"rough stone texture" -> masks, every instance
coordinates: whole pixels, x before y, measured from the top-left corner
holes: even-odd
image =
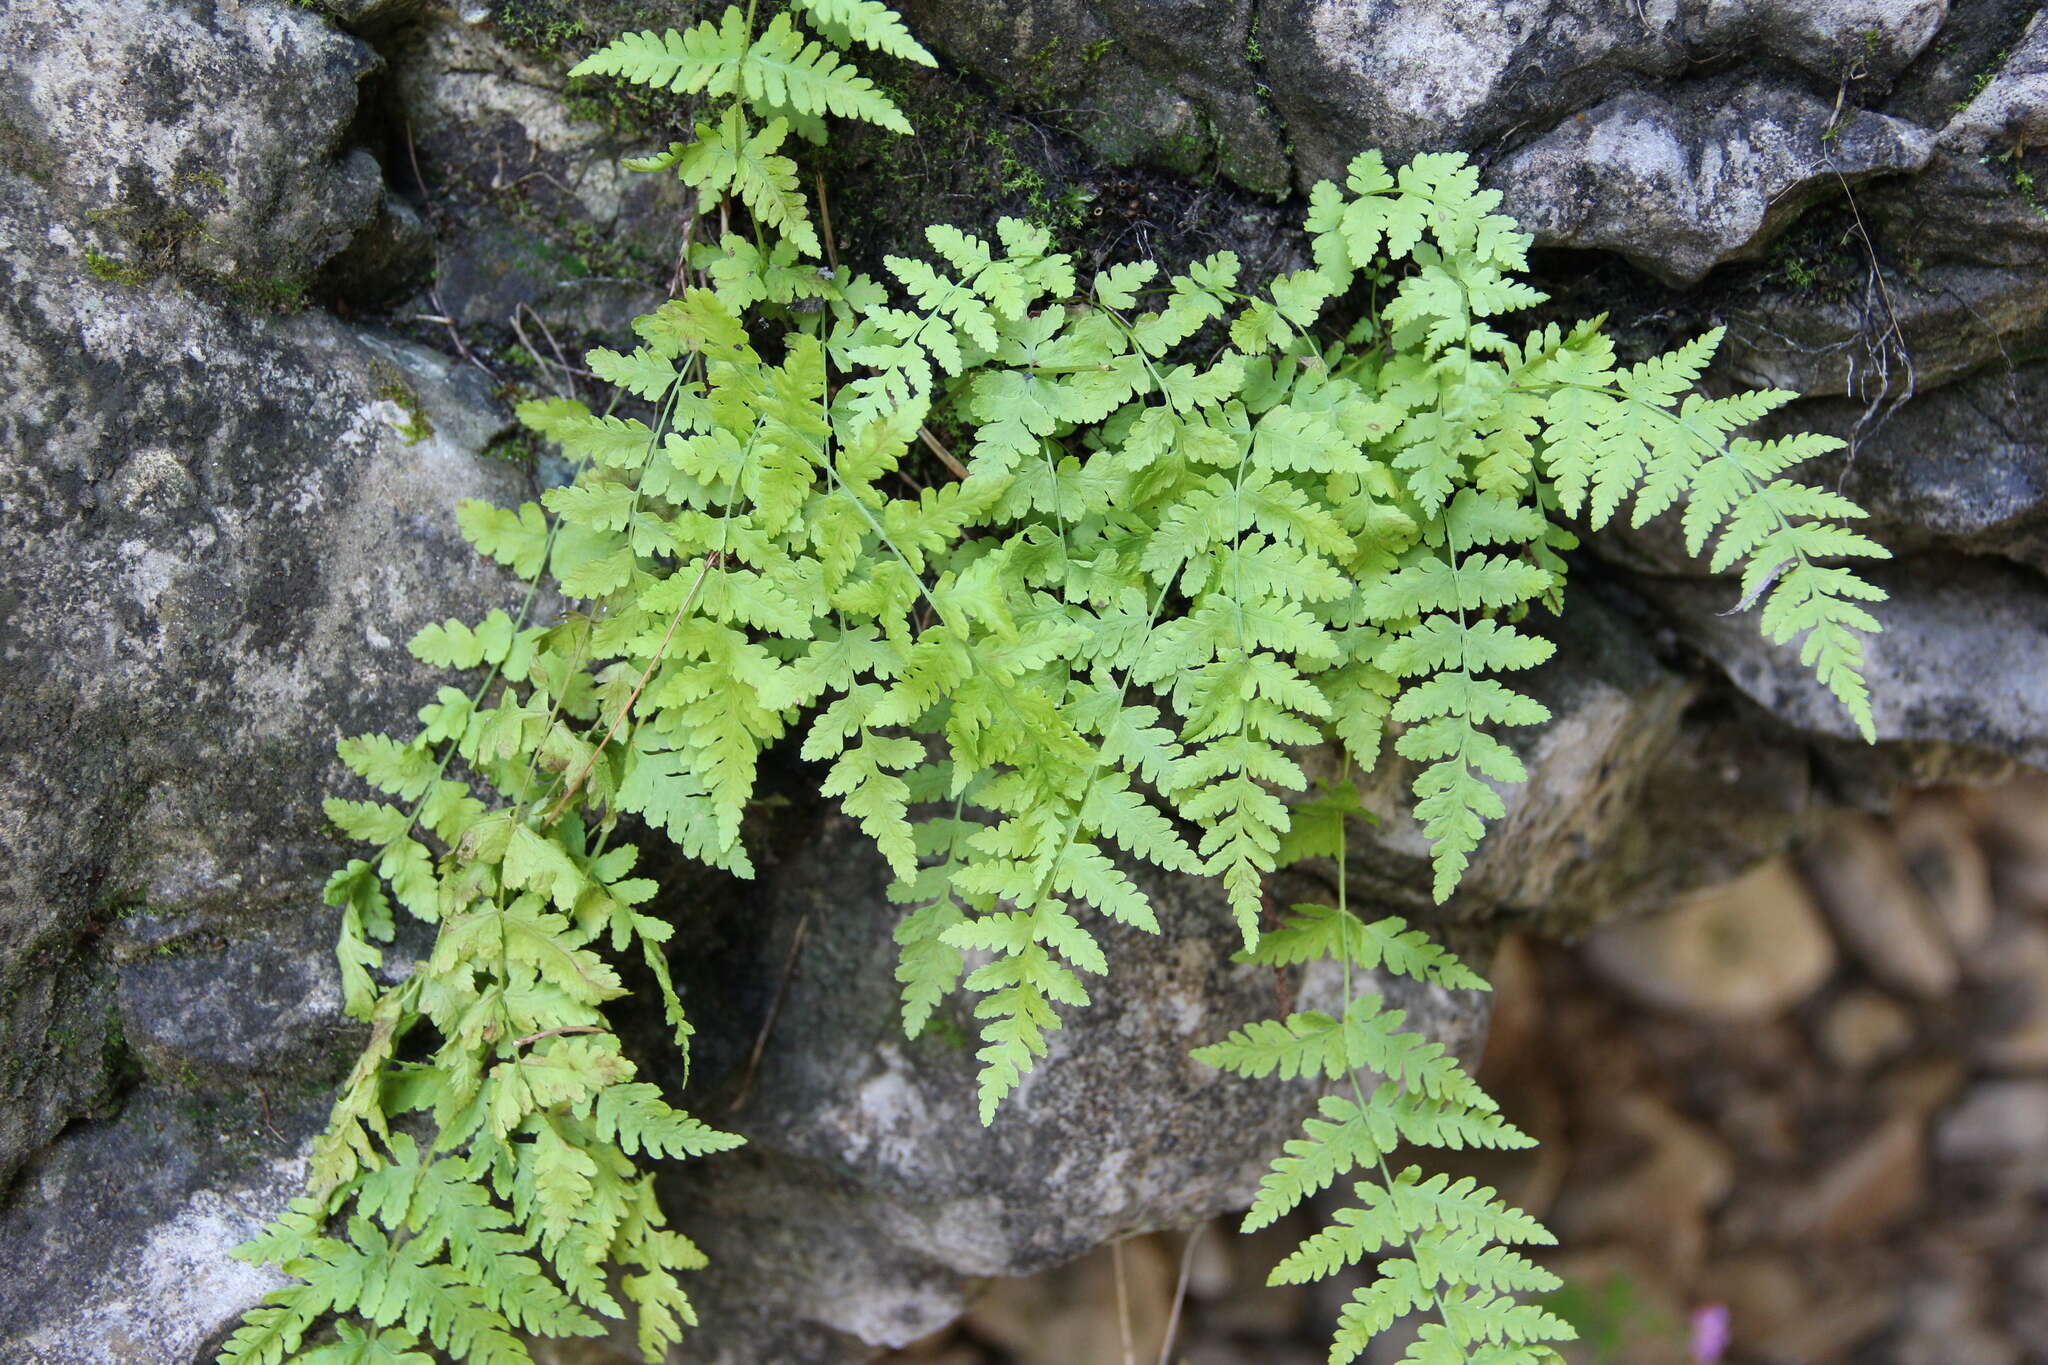
[[[2033,574],[1989,560],[1925,559],[1877,566],[1868,576],[1892,595],[1883,608],[1884,631],[1866,645],[1876,731],[1881,745],[1903,742],[1945,748],[1959,771],[1988,756],[2039,766],[2048,764],[2048,592]],[[1681,621],[1688,638],[1753,699],[1804,731],[1846,740],[1857,738],[1848,716],[1798,662],[1796,646],[1770,646],[1747,614],[1724,615],[1737,593],[1733,583],[1666,581],[1646,589]],[[1939,771],[1922,770],[1921,780],[1933,780]]]
[[[1718,264],[1758,254],[1785,224],[1820,197],[1874,175],[1922,170],[1934,152],[1931,132],[1864,110],[1837,124],[1830,104],[1795,87],[1722,81],[1690,85],[1676,101],[1639,91],[1620,95],[1557,128],[1500,163],[1491,177],[1540,244],[1610,249],[1671,283],[1694,284]]]
[[[1925,395],[1882,421],[1865,421],[1866,407],[1850,399],[1797,404],[1767,430],[1774,434],[1800,426],[1854,437],[1861,422],[1864,432],[1852,453],[1815,467],[1817,481],[1854,499],[1871,514],[1867,532],[1897,552],[1945,548],[2015,561],[2037,571],[2048,572],[2048,447],[2039,422],[2048,408],[2048,363],[2036,362],[2008,369],[1995,366]]]
[[[282,1281],[273,1271],[232,1260],[227,1252],[263,1227],[303,1185],[306,1146],[324,1116],[324,1105],[305,1096],[293,1110],[253,1094],[192,1095],[175,1100],[151,1091],[131,1102],[117,1119],[85,1125],[22,1172],[0,1232],[0,1254],[10,1270],[0,1281],[0,1352],[13,1365],[138,1365],[209,1360],[225,1328]]]
[[[1996,71],[1943,131],[1943,142],[1967,151],[1994,144],[2010,145],[2048,140],[2048,15],[2037,13]]]
[[[0,1049],[0,1174],[102,1096],[123,1015],[146,1057],[258,1073],[331,1047],[332,966],[292,926],[325,922],[318,887],[339,853],[313,801],[280,803],[280,791],[316,791],[338,776],[332,739],[390,723],[432,691],[401,642],[425,621],[512,600],[455,535],[452,503],[462,496],[517,497],[516,471],[475,457],[504,421],[450,360],[313,314],[270,320],[222,311],[163,284],[141,289],[98,282],[79,268],[74,237],[22,177],[0,179],[1,339],[10,362],[0,380],[0,469],[10,551],[0,571],[0,688],[10,700],[0,744],[0,838],[8,847],[0,905],[0,995],[9,1014]],[[259,998],[205,989],[223,973],[277,1008],[221,1030],[225,1016]]]
[[[800,836],[805,853],[702,927],[716,952],[682,950],[703,1045],[696,1062],[701,1112],[746,1133],[750,1144],[739,1159],[682,1166],[670,1185],[687,1229],[714,1258],[691,1290],[724,1326],[691,1358],[731,1364],[864,1358],[852,1340],[899,1345],[941,1326],[964,1306],[967,1278],[1043,1270],[1124,1232],[1182,1223],[1247,1200],[1263,1164],[1302,1116],[1307,1087],[1237,1081],[1192,1061],[1186,1050],[1274,1007],[1272,973],[1228,963],[1236,932],[1218,890],[1186,879],[1156,879],[1150,887],[1165,933],[1101,926],[1112,972],[1051,1039],[1051,1051],[985,1131],[975,1116],[972,1002],[951,1000],[919,1040],[903,1040],[893,984],[893,915],[883,907],[887,869],[849,820],[833,813]],[[1467,995],[1383,980],[1370,985],[1410,1012],[1414,1024],[1470,1057],[1483,1030],[1483,1005]],[[745,1058],[784,976],[799,924],[807,929],[773,1025],[773,1042],[751,1077]],[[1335,974],[1311,976],[1299,994],[1306,1007],[1333,1007]],[[763,1261],[783,1268],[764,1279]]]
[[[415,166],[436,200],[464,206],[433,246],[436,308],[461,326],[510,328],[516,316],[527,334],[524,343],[554,359],[545,328],[563,332],[562,345],[573,348],[573,336],[604,336],[659,302],[682,240],[687,195],[672,177],[630,173],[620,165],[622,156],[647,149],[588,117],[572,117],[558,67],[510,48],[489,25],[440,12],[416,27],[392,60],[393,97],[404,113],[408,167]]]
[[[1627,8],[1582,6],[1548,0],[1511,0],[1481,7],[1452,0],[1290,0],[1266,6],[1261,38],[1273,53],[1270,74],[1277,107],[1296,143],[1298,175],[1308,180],[1336,175],[1361,146],[1380,146],[1397,158],[1432,149],[1480,146],[1518,127],[1538,127],[1649,77],[1677,74],[1686,54],[1669,29],[1676,9],[1658,5],[1650,22]]]
[[[508,597],[451,534],[456,497],[516,498],[518,473],[474,458],[505,426],[492,381],[573,389],[575,355],[660,291],[681,245],[683,195],[615,166],[688,112],[567,92],[563,58],[648,17],[600,0],[447,9],[400,0],[327,0],[355,37],[290,4],[27,0],[0,14],[0,274],[0,452],[9,557],[1,573],[0,1010],[0,1359],[187,1365],[264,1286],[220,1253],[289,1193],[293,1158],[351,1037],[337,1020],[318,881],[338,853],[307,796],[334,784],[333,738],[403,718],[429,681],[397,643],[425,619],[478,614]],[[1883,747],[1864,755],[1831,702],[1662,539],[1607,537],[1578,564],[1557,660],[1530,681],[1557,718],[1518,740],[1531,772],[1446,916],[1478,952],[1503,921],[1568,933],[1733,876],[1789,843],[1831,800],[1880,796],[1904,779],[2048,760],[2043,430],[2048,229],[2020,177],[2042,173],[2041,23],[2009,0],[1772,0],[1595,8],[1558,0],[1020,0],[995,24],[979,2],[919,0],[904,7],[931,46],[996,86],[878,65],[925,132],[913,145],[854,133],[828,161],[843,249],[870,260],[926,220],[1018,212],[1053,224],[1085,259],[1238,249],[1255,275],[1301,262],[1292,209],[1124,160],[1276,193],[1338,171],[1358,148],[1471,150],[1550,247],[1542,267],[1574,312],[1617,311],[1626,347],[1732,326],[1718,383],[1778,382],[1824,394],[1785,418],[1856,437],[1856,451],[1818,475],[1872,506],[1876,534],[1904,551],[1872,663]],[[1271,1003],[1271,979],[1226,966],[1227,920],[1202,893],[1162,887],[1167,937],[1111,931],[1116,977],[986,1135],[974,1125],[966,1007],[912,1043],[896,1035],[882,875],[834,816],[799,810],[766,881],[713,907],[678,904],[701,1052],[686,1101],[754,1145],[672,1177],[677,1220],[718,1258],[696,1289],[710,1321],[688,1359],[830,1362],[918,1334],[959,1310],[971,1276],[1035,1270],[1125,1231],[1186,1222],[1243,1197],[1305,1097],[1205,1074],[1184,1051]],[[1390,819],[1352,855],[1368,903],[1424,911],[1418,834],[1394,804],[1397,764],[1367,785]],[[1462,1044],[1480,1027],[1470,1003],[1418,996],[1423,1022]],[[305,284],[343,316],[260,312]],[[358,324],[380,307],[455,358]],[[1991,1150],[1959,1119],[1950,1145]]]
[[[2029,135],[2048,119],[2042,72],[2048,32],[2026,0],[1996,0],[1951,12],[1941,0],[1664,1],[1650,6],[1591,8],[1564,0],[1272,0],[1030,0],[993,25],[970,0],[916,0],[906,7],[935,48],[995,82],[1017,104],[1073,128],[1106,157],[1200,166],[1261,192],[1336,176],[1361,147],[1380,146],[1396,159],[1424,150],[1464,149],[1487,164],[1507,203],[1549,246],[1617,252],[1660,280],[1690,282],[1743,261],[1772,262],[1687,310],[1690,331],[1724,320],[1733,330],[1723,370],[1730,378],[1888,403],[2037,347],[2048,318],[2048,225],[2025,178],[2048,176],[2048,139]],[[1824,245],[1786,242],[1787,229],[1821,209],[1841,220]],[[1640,302],[1597,290],[1583,297],[1584,311]]]
[[[32,176],[49,190],[53,211],[74,234],[131,270],[151,273],[170,267],[223,280],[264,296],[291,292],[372,217],[382,194],[376,158],[344,141],[356,104],[356,83],[376,65],[372,51],[302,9],[259,1],[205,4],[163,0],[23,0],[0,11],[0,53],[7,54],[0,82],[0,162]]]
[[[1768,289],[1758,297],[1731,302],[1726,314],[1731,339],[1721,371],[1743,384],[1785,387],[1811,395],[1851,395],[1873,408],[1892,406],[1978,371],[2007,372],[2033,353],[2048,319],[2048,218],[2013,183],[2011,169],[1989,152],[1968,154],[1944,148],[1920,176],[1887,181],[1858,193],[1862,228],[1853,219],[1836,233],[1825,260],[1798,268],[1825,276],[1826,284],[1791,290]],[[1862,238],[1867,229],[1883,254],[1875,258]]]
[[[900,9],[929,46],[938,47],[1003,88],[1022,92],[1038,106],[1072,108],[1086,137],[1113,160],[1153,155],[1192,171],[1212,157],[1238,182],[1266,193],[1285,193],[1292,179],[1282,120],[1272,110],[1253,32],[1253,0],[1182,0],[1150,4],[1063,0],[1013,7],[1001,23],[988,23],[985,9],[952,0],[908,0]]]
[[[1568,932],[1610,915],[1655,907],[1676,888],[1696,885],[1687,866],[1630,838],[1644,802],[1658,799],[1652,778],[1660,761],[1673,750],[1694,685],[1661,665],[1631,620],[1596,595],[1573,593],[1563,616],[1532,623],[1559,644],[1553,660],[1527,676],[1525,690],[1551,709],[1550,722],[1511,735],[1531,779],[1503,791],[1507,812],[1480,847],[1450,910],[1472,915],[1507,905],[1539,914],[1552,929]],[[1430,917],[1428,842],[1411,812],[1414,765],[1389,752],[1372,775],[1360,779],[1362,801],[1381,822],[1358,840],[1350,862],[1354,885],[1404,914]],[[1701,802],[1704,807],[1720,817],[1721,804]]]

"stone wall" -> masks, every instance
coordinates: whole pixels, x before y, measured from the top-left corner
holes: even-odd
[[[453,533],[457,498],[519,499],[542,470],[508,422],[511,395],[576,389],[579,353],[663,295],[682,236],[674,185],[617,168],[687,114],[680,101],[564,85],[568,60],[622,28],[687,18],[606,1],[509,0],[457,10],[400,0],[19,0],[0,12],[0,466],[0,850],[0,1359],[193,1362],[264,1286],[222,1253],[277,1208],[355,1036],[340,1017],[320,882],[344,854],[317,814],[337,736],[399,724],[437,685],[402,649],[419,624],[518,601]],[[1301,259],[1289,194],[1367,147],[1469,150],[1544,246],[1538,268],[1566,310],[1614,313],[1624,345],[1643,349],[1724,324],[1730,337],[1711,384],[1777,384],[1813,393],[1784,419],[1854,438],[1828,479],[1873,509],[1875,533],[1900,552],[1872,675],[1881,744],[1865,750],[1801,673],[1654,527],[1593,546],[1537,689],[1557,715],[1450,917],[1475,948],[1502,923],[1566,934],[1732,876],[1789,843],[1827,805],[1880,802],[1905,782],[1993,775],[2048,750],[2048,217],[2031,176],[2048,174],[2048,19],[2010,0],[1587,4],[1574,0],[1019,0],[997,24],[972,0],[916,0],[903,8],[948,64],[935,74],[871,63],[921,128],[911,145],[852,135],[825,161],[846,253],[869,260],[930,219],[1038,218],[1088,259],[1235,249],[1259,272]],[[959,1311],[968,1277],[1038,1268],[1121,1232],[1193,1220],[1236,1201],[1295,1115],[1260,1111],[1183,1056],[1270,989],[1226,962],[1221,914],[1196,890],[1162,887],[1178,932],[1119,944],[1115,1002],[1078,1018],[1057,1057],[986,1138],[965,1118],[968,1058],[942,1037],[894,1041],[881,872],[792,774],[761,883],[736,889],[677,874],[670,892],[703,1043],[689,1099],[755,1144],[677,1179],[679,1220],[717,1252],[700,1359],[830,1361],[918,1334]],[[1403,774],[1388,770],[1368,796],[1389,818],[1353,871],[1379,903],[1421,911],[1419,832],[1393,809]],[[1419,999],[1451,1039],[1477,1036],[1476,1005]]]

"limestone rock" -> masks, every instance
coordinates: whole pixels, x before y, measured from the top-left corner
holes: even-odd
[[[1697,894],[1663,913],[1609,925],[1589,939],[1586,958],[1605,979],[1647,1004],[1706,1020],[1753,1021],[1775,1017],[1805,999],[1827,979],[1835,964],[1835,949],[1804,884],[1784,860],[1776,860],[1727,885]]]
[[[1957,746],[1959,763],[1972,751],[2037,766],[2048,761],[2048,593],[2032,575],[1994,561],[1931,557],[1873,565],[1866,575],[1891,595],[1878,609],[1885,630],[1867,644],[1865,654],[1878,740]],[[1753,612],[1728,614],[1737,593],[1729,582],[1667,580],[1644,583],[1645,591],[1669,612],[1687,638],[1719,666],[1742,691],[1798,729],[1861,743],[1846,712],[1798,661],[1795,647],[1769,645],[1758,632]],[[1938,770],[1916,774],[1923,780],[1939,780]]]
[[[11,858],[0,906],[0,1173],[28,1161],[0,1224],[0,1359],[193,1361],[267,1283],[221,1255],[291,1192],[294,1156],[352,1039],[337,1019],[318,880],[338,854],[311,798],[336,782],[335,735],[399,723],[439,678],[410,664],[401,642],[420,623],[513,600],[451,531],[457,497],[518,498],[517,474],[474,458],[503,425],[476,368],[317,313],[263,318],[133,279],[154,270],[287,292],[311,276],[363,307],[407,296],[436,258],[430,306],[466,330],[532,328],[530,351],[620,325],[667,281],[685,204],[673,181],[618,171],[636,136],[570,116],[559,55],[518,50],[487,9],[323,0],[390,63],[374,109],[357,92],[378,58],[307,9],[266,0],[24,0],[0,16],[10,73],[0,81],[1,477],[11,553],[0,573],[0,838]],[[884,873],[841,820],[803,809],[787,818],[792,849],[761,884],[690,909],[678,963],[702,1034],[687,1103],[755,1145],[667,1177],[676,1220],[718,1258],[694,1289],[711,1323],[692,1348],[736,1362],[857,1360],[956,1315],[975,1276],[1035,1270],[1142,1227],[1181,1224],[1241,1198],[1307,1103],[1307,1088],[1242,1084],[1203,1072],[1185,1050],[1275,1006],[1271,977],[1226,965],[1235,932],[1211,897],[1175,882],[1157,888],[1170,935],[1110,934],[1116,972],[988,1133],[973,1121],[970,1001],[914,1042],[896,1033]],[[1837,152],[1857,189],[1884,250],[1922,252],[1929,284],[1902,321],[1924,388],[1959,377],[2040,322],[2038,224],[1994,154],[2027,121],[2024,86],[1990,84],[1921,173],[1923,134],[1880,104],[1883,84],[1931,44],[1941,0],[1765,0],[1594,11],[1559,0],[1023,0],[992,24],[985,4],[917,0],[908,12],[924,38],[1106,151],[1275,192],[1339,169],[1359,147],[1467,149],[1505,165],[1641,99],[1703,169],[1751,156],[1770,125],[1769,174],[1648,185],[1630,210],[1665,239],[1604,243],[1675,279],[1754,252],[1829,181],[1797,155],[1829,98],[1792,91],[1849,89]],[[1521,740],[1533,781],[1514,791],[1454,916],[1511,912],[1542,929],[1577,929],[1724,878],[1778,850],[1831,794],[1813,779],[1811,682],[1758,648],[1719,584],[1645,585],[1651,606],[1591,588],[1575,588],[1557,663],[1529,683],[1558,719]],[[1937,560],[1897,577],[1896,652],[1875,651],[1886,734],[1922,746],[1962,741],[2039,762],[2038,583],[2000,565]],[[1879,514],[1908,539],[2038,563],[2037,376],[2023,367],[2005,407],[1987,374],[1915,400],[1871,459],[1898,490]],[[1632,1116],[1651,1152],[1628,1198],[1580,1214],[1602,1229],[1671,1209],[1670,1260],[1694,1260],[1729,1167],[1712,1138],[1649,1110]],[[1301,258],[1287,209],[1209,185],[1180,187],[1190,249],[1242,248],[1255,271]],[[1808,909],[1734,920],[1793,979],[1766,1000],[1798,998],[1825,974],[1830,945]],[[1421,911],[1417,831],[1392,818],[1353,859],[1374,904]],[[1869,322],[1851,306],[1790,298],[1759,321],[1824,351]],[[1123,190],[1082,228],[1086,252],[1143,250],[1153,223]],[[1398,997],[1424,1027],[1469,1051],[1480,1002],[1413,990]],[[1757,701],[1683,667],[1665,623],[1676,619]],[[1555,182],[1533,182],[1511,207],[1535,221],[1576,211]],[[1869,387],[1830,349],[1796,362],[1859,401]],[[1940,1130],[1949,1143],[1979,1142],[1971,1098]],[[1764,101],[1748,124],[1714,110],[1719,91]],[[1080,143],[1033,128],[1052,156],[1085,160]],[[598,6],[586,32],[642,21]],[[356,142],[382,139],[391,185]]]
[[[2048,364],[2036,363],[2011,367],[1995,366],[1925,394],[1881,422],[1867,419],[1865,402],[1839,399],[1795,404],[1761,433],[1775,436],[1799,427],[1857,439],[1855,450],[1810,466],[1812,482],[1839,490],[1871,513],[1866,532],[1896,552],[1943,549],[2010,559],[2039,572],[2048,571],[2048,444],[2040,439],[2041,424],[2048,415]]]
[[[1264,71],[1266,36],[1255,31],[1255,0],[1054,0],[1010,7],[1001,23],[988,23],[985,8],[968,0],[908,0],[899,8],[922,40],[1007,90],[1021,92],[1039,106],[1072,109],[1076,126],[1108,160],[1125,161],[1148,155],[1193,172],[1213,157],[1224,173],[1245,186],[1269,193],[1285,193],[1293,180],[1282,118],[1270,107],[1275,84]]]
[[[2038,11],[1988,79],[1942,131],[1942,142],[1968,152],[1992,146],[2007,147],[2048,141],[2048,16]]]
[[[0,177],[1,344],[11,359],[0,379],[0,499],[8,508],[9,553],[0,567],[0,689],[10,698],[0,739],[0,837],[10,849],[0,895],[0,1175],[107,1093],[124,1010],[147,1057],[212,1072],[276,1067],[333,1049],[332,982],[320,885],[343,851],[324,827],[316,796],[344,775],[330,750],[335,737],[400,723],[439,682],[402,644],[425,622],[517,603],[505,583],[458,539],[452,507],[464,495],[515,501],[523,483],[511,468],[475,457],[504,421],[470,376],[442,357],[316,314],[257,320],[199,302],[164,283],[146,290],[97,281],[80,269],[36,189],[20,177]]]
[[[436,6],[421,18],[392,59],[391,84],[408,122],[407,156],[448,222],[434,247],[434,308],[463,327],[489,326],[509,336],[516,316],[526,336],[521,344],[551,363],[581,364],[578,337],[616,338],[630,318],[659,304],[681,248],[687,194],[672,176],[628,172],[621,159],[650,150],[651,137],[633,138],[614,123],[578,115],[566,92],[565,63],[545,61],[515,49],[476,12],[467,16]]]
[[[1271,52],[1275,104],[1296,140],[1302,178],[1334,177],[1357,150],[1375,145],[1402,159],[1419,151],[1484,143],[1522,121],[1548,122],[1648,73],[1672,74],[1683,65],[1683,48],[1665,28],[1673,14],[1666,8],[1647,24],[1626,11],[1575,7],[1544,0],[1508,0],[1481,8],[1448,0],[1292,0],[1265,6],[1260,40]]]
[[[88,1124],[31,1165],[21,1176],[0,1226],[0,1254],[9,1270],[0,1280],[0,1356],[14,1365],[179,1365],[208,1361],[224,1330],[283,1280],[273,1271],[232,1260],[227,1252],[260,1230],[302,1188],[305,1149],[324,1114],[323,1097],[300,1094],[296,1106],[271,1105],[254,1094],[178,1097],[153,1088],[136,1097],[116,1120]]]
[[[375,157],[347,145],[360,80],[377,65],[372,51],[301,8],[262,0],[214,5],[175,0],[20,0],[0,11],[0,46],[10,72],[0,88],[0,161],[44,184],[71,249],[109,275],[145,276],[169,268],[222,280],[261,300],[289,296],[375,214],[383,191]]]
[[[1921,170],[1932,156],[1934,135],[1901,121],[1862,111],[1839,122],[1831,105],[1795,87],[1756,83],[1700,82],[1672,99],[1640,91],[1623,94],[1568,120],[1503,161],[1489,177],[1539,245],[1610,249],[1670,283],[1694,283],[1717,264],[1757,254],[1785,223],[1817,198],[1870,176]]]
[[[1503,793],[1507,809],[1475,856],[1455,903],[1470,913],[1497,905],[1546,906],[1553,928],[1587,924],[1604,915],[1650,906],[1712,878],[1693,864],[1672,860],[1640,839],[1644,806],[1660,800],[1652,779],[1658,765],[1679,748],[1685,707],[1695,694],[1691,684],[1664,668],[1624,614],[1591,593],[1574,596],[1563,617],[1532,619],[1530,627],[1555,639],[1559,649],[1552,661],[1517,682],[1551,710],[1549,722],[1511,736],[1531,777]],[[1362,802],[1380,821],[1356,839],[1350,856],[1354,895],[1368,895],[1403,913],[1428,916],[1428,843],[1411,812],[1414,766],[1388,751],[1374,773],[1359,778]],[[1696,820],[1711,827],[1733,811],[1712,787],[1687,796]]]
[[[1891,77],[1925,51],[1949,13],[1948,0],[1706,0],[1680,5],[1681,24],[1694,51],[1751,46],[1800,66],[1823,79]]]
[[[2012,561],[2037,571],[2048,569],[2048,450],[2035,433],[2048,416],[2048,364],[2035,363],[1979,370],[1897,407],[1856,397],[1815,398],[1789,404],[1756,424],[1748,434],[1766,440],[1808,431],[1836,436],[1845,446],[1797,467],[1795,478],[1848,496],[1869,514],[1856,528],[1895,554],[1956,554]],[[1613,522],[1594,539],[1594,548],[1609,562],[1663,576],[1698,579],[1707,573],[1707,558],[1688,553],[1677,514],[1666,514],[1639,528]],[[1785,377],[1749,371],[1757,355],[1743,340],[1738,324],[1723,345],[1722,373],[1748,384],[1778,385]],[[1892,382],[1904,383],[1903,370],[1893,369]]]
[[[1920,174],[1875,181],[1854,191],[1861,231],[1851,222],[1839,231],[1824,263],[1834,282],[1828,288],[1765,288],[1752,297],[1732,297],[1725,312],[1730,334],[1724,372],[1741,383],[1789,388],[1812,396],[1847,395],[1871,415],[1859,421],[1857,434],[1878,435],[1877,416],[1920,393],[1936,400],[1927,420],[1956,422],[1953,403],[1943,403],[1933,391],[1996,361],[1972,386],[2006,378],[2027,358],[2031,342],[2048,322],[2048,222],[2015,181],[2015,170],[1990,155],[1943,147]],[[1886,414],[1914,425],[1914,408]],[[1970,439],[1965,415],[1958,434]],[[1992,407],[1980,396],[1973,406]]]

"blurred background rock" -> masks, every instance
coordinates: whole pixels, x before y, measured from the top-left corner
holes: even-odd
[[[1496,1009],[1479,1073],[1512,1118],[1543,1141],[1537,1150],[1438,1164],[1477,1177],[1550,1222],[1561,1244],[1542,1258],[1566,1280],[1550,1305],[1581,1328],[1572,1365],[1694,1365],[1696,1324],[1725,1314],[1729,1337],[1721,1365],[2035,1365],[2048,1360],[2048,780],[1925,790],[1885,817],[1836,815],[1805,846],[1721,887],[1567,945],[1522,935],[1504,942],[1492,967]],[[993,1281],[961,1323],[885,1359],[894,1365],[1305,1365],[1319,1361],[1351,1281],[1265,1288],[1265,1271],[1323,1219],[1304,1214],[1243,1238],[1229,1215],[1187,1231],[1134,1238],[1038,1277]],[[1397,1361],[1406,1343],[1391,1336],[1367,1358],[1376,1365]],[[1161,1355],[1177,1294],[1182,1302],[1171,1348]]]

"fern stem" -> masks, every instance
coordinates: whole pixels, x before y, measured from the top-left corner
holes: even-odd
[[[1348,815],[1340,814],[1337,821],[1336,880],[1337,909],[1340,928],[1340,957],[1343,973],[1343,1006],[1341,1017],[1348,1020],[1353,999],[1353,960],[1350,945],[1352,917],[1348,908]],[[1431,1294],[1438,1315],[1462,1352],[1468,1343],[1458,1338],[1442,1294],[1441,1285],[1433,1285]],[[1355,1067],[1346,1066],[1346,1076],[1360,1111],[1368,1110],[1370,1106]],[[1376,1161],[1382,1185],[1391,1192],[1397,1182],[1383,1152],[1376,1152]],[[1422,1261],[1413,1234],[1404,1232],[1403,1241],[1411,1260],[1419,1267]],[[1345,782],[1350,780],[1348,757],[1341,776]]]
[[[585,781],[609,743],[629,716],[652,675],[662,660],[682,619],[694,602],[711,570],[722,562],[723,552],[715,551],[706,555],[697,577],[671,617],[662,639],[631,693],[605,734],[568,784],[555,805],[540,821],[541,828],[546,828],[558,818]]]
[[[634,484],[634,498],[628,513],[628,525],[639,512],[646,472],[654,456],[656,446],[672,420],[677,397],[701,358],[693,353],[688,364],[664,392]],[[565,687],[552,700],[548,718],[542,732],[543,744],[561,716],[569,689]],[[590,646],[590,631],[586,629],[573,658],[571,672],[580,671],[586,661],[585,652]],[[537,766],[541,745],[536,745],[529,754],[524,787],[531,784]],[[549,513],[551,528],[559,524],[559,516]],[[592,615],[593,621],[603,613],[600,605]]]

